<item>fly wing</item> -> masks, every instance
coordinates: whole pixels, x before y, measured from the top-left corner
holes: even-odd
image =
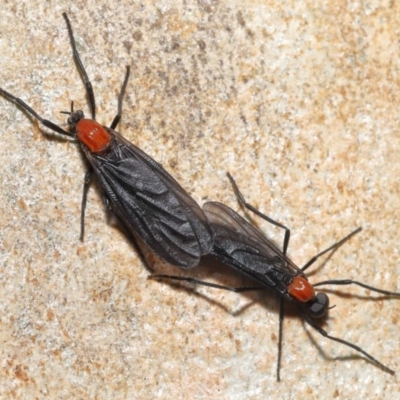
[[[158,255],[166,261],[174,265],[184,268],[191,268],[198,264],[201,256],[211,250],[213,243],[213,234],[206,218],[198,205],[161,166],[135,146],[124,139],[112,130],[113,144],[109,152],[103,156],[84,151],[100,179],[114,211],[129,230],[139,235],[146,244]]]
[[[116,132],[114,130],[113,133],[119,142],[125,145],[124,146],[123,150],[125,154],[141,159],[145,163],[151,166],[151,167],[159,177],[177,198],[185,212],[189,222],[192,227],[194,232],[198,239],[201,255],[209,254],[213,246],[213,232],[203,211],[195,201],[180,185],[162,166],[140,149],[128,141]]]
[[[214,231],[214,247],[213,254],[219,256],[225,262],[233,262],[233,266],[250,275],[268,274],[273,269],[275,274],[280,272],[285,275],[295,276],[302,272],[288,257],[283,254],[281,250],[257,229],[233,210],[221,203],[215,202],[208,202],[203,205],[203,210]]]

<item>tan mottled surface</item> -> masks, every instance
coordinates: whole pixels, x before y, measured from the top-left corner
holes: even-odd
[[[119,131],[165,166],[201,204],[208,199],[220,200],[237,209],[237,203],[225,174],[231,170],[248,201],[292,229],[291,256],[300,265],[317,252],[362,224],[364,231],[344,246],[311,278],[312,282],[333,277],[355,278],[383,288],[400,291],[399,223],[400,120],[400,6],[398,2],[326,2],[232,1],[88,1],[84,6],[62,1],[31,1],[3,2],[0,13],[0,85],[25,100],[44,117],[62,123],[66,120],[58,111],[68,109],[70,100],[87,110],[84,89],[73,62],[62,12],[67,11],[74,27],[78,48],[95,87],[99,122],[109,125],[116,111],[116,96],[127,63],[133,67]],[[328,341],[311,331],[312,340],[296,315],[286,319],[281,383],[275,383],[278,306],[273,296],[261,294],[240,295],[198,287],[198,296],[170,285],[146,280],[147,272],[115,224],[107,223],[99,188],[93,187],[89,195],[85,243],[78,242],[80,200],[85,164],[76,144],[43,136],[36,123],[7,100],[0,98],[1,147],[0,232],[0,398],[9,399],[263,399],[400,398],[398,375],[392,377],[359,357],[355,352]],[[356,297],[332,295],[334,307],[325,326],[329,332],[358,344],[400,374],[399,300],[366,300],[366,290],[351,288]],[[210,264],[190,272],[192,276],[240,286],[241,278],[229,278],[229,271]],[[262,222],[263,230],[281,242],[283,233]],[[156,261],[157,271],[179,272]]]

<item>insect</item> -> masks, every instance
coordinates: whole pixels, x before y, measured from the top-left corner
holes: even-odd
[[[261,285],[257,287],[248,287],[234,288],[180,276],[160,275],[154,275],[150,278],[163,278],[186,281],[211,287],[238,292],[265,289],[273,289],[280,297],[279,332],[277,370],[277,380],[280,380],[282,345],[282,327],[284,315],[284,300],[288,301],[297,305],[301,315],[308,324],[324,337],[349,347],[362,354],[388,373],[394,374],[394,371],[384,365],[371,355],[358,346],[345,340],[330,335],[314,320],[325,316],[329,308],[329,297],[324,293],[315,294],[314,287],[325,285],[356,285],[384,295],[400,297],[399,293],[378,289],[360,282],[349,279],[333,280],[328,280],[311,285],[305,275],[305,271],[320,257],[326,253],[336,249],[353,236],[361,231],[360,227],[339,241],[310,259],[302,268],[298,268],[287,256],[287,250],[290,238],[290,230],[283,225],[273,220],[246,202],[233,178],[228,174],[240,203],[246,208],[267,221],[285,230],[284,242],[282,251],[257,229],[229,207],[221,203],[215,202],[208,202],[203,205],[203,209],[214,231],[214,246],[211,255]]]
[[[86,119],[82,110],[74,111],[73,102],[71,104],[71,111],[63,111],[68,117],[69,130],[65,130],[55,123],[43,118],[21,99],[0,88],[0,93],[30,114],[46,127],[59,134],[77,139],[91,166],[85,175],[81,211],[81,240],[84,236],[84,217],[87,195],[92,173],[95,173],[103,188],[107,206],[114,212],[133,239],[137,234],[153,252],[169,263],[184,268],[190,268],[197,265],[202,255],[210,252],[213,244],[213,233],[202,210],[169,173],[158,163],[115,131],[122,115],[122,101],[129,77],[130,70],[128,66],[118,99],[118,112],[109,128],[101,125],[95,121],[96,108],[93,88],[78,53],[75,42],[71,25],[66,13],[62,13],[66,23],[75,62],[85,85],[91,112],[91,119]]]

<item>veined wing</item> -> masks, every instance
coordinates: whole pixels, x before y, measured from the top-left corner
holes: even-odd
[[[221,203],[215,202],[208,202],[203,205],[203,210],[214,231],[214,249],[218,250],[218,254],[224,254],[232,260],[243,269],[250,273],[263,274],[268,273],[272,270],[280,271],[284,274],[291,276],[295,276],[301,273],[300,269],[286,256],[282,252],[275,244],[266,237],[257,229],[233,210]]]
[[[120,151],[126,156],[132,156],[142,160],[146,164],[150,165],[156,174],[174,194],[177,198],[185,212],[188,219],[199,241],[201,255],[207,254],[211,251],[213,244],[213,233],[210,227],[207,219],[203,211],[195,201],[163,167],[162,165],[157,162],[136,146],[128,141],[115,131],[111,131],[115,138],[124,146],[120,146]]]
[[[170,180],[165,179],[168,173],[158,164],[135,146],[128,142],[115,132],[111,131],[114,141],[109,153],[103,156],[85,152],[102,183],[114,211],[129,230],[139,235],[142,239],[155,253],[168,262],[183,268],[195,267],[204,253],[211,250],[213,242],[213,234],[203,213],[197,203],[171,178],[175,185],[169,184]],[[197,208],[201,212],[196,214],[193,210]],[[197,219],[198,214],[204,219]]]

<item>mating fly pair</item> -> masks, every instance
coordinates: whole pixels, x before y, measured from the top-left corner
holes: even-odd
[[[152,277],[186,280],[209,286],[238,292],[268,288],[276,291],[281,297],[280,326],[277,375],[279,381],[282,338],[283,300],[296,303],[303,318],[323,336],[352,348],[362,354],[389,373],[394,372],[359,347],[347,341],[329,335],[312,320],[323,316],[329,308],[329,300],[325,294],[316,293],[303,272],[319,257],[327,252],[335,249],[360,230],[358,229],[334,245],[314,257],[300,270],[286,255],[291,233],[289,229],[266,216],[245,202],[232,178],[230,178],[241,203],[262,218],[286,230],[282,252],[259,231],[228,207],[218,202],[208,202],[201,208],[159,164],[115,131],[122,114],[122,101],[129,77],[129,67],[127,67],[125,77],[118,99],[118,112],[109,128],[95,122],[95,100],[92,86],[78,54],[70,23],[66,14],[64,13],[75,62],[84,81],[91,111],[91,119],[85,119],[82,110],[74,111],[72,102],[71,111],[62,113],[68,114],[69,131],[43,118],[22,100],[2,89],[0,93],[18,105],[52,131],[78,140],[91,166],[85,177],[81,211],[81,239],[84,235],[84,214],[91,174],[95,173],[104,190],[106,203],[117,216],[133,239],[137,234],[153,252],[166,261],[181,268],[190,268],[197,265],[203,255],[210,254],[234,269],[257,281],[262,286],[255,288],[231,288],[187,278],[158,275]],[[313,285],[320,286],[325,284],[342,285],[355,284],[387,296],[400,296],[400,294],[379,289],[351,280],[329,280]]]

